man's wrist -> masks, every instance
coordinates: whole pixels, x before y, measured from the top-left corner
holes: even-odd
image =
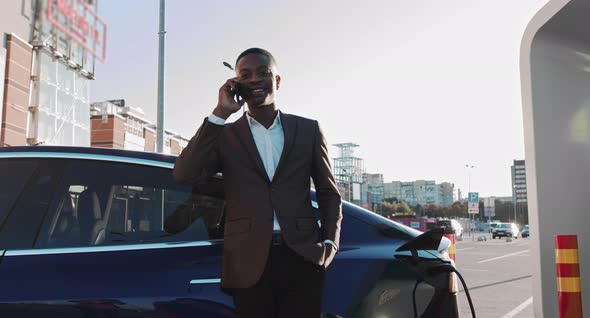
[[[212,113],[208,117],[208,121],[213,124],[216,125],[223,126],[225,123],[225,119],[219,117]]]
[[[328,244],[332,246],[337,252],[338,250],[338,248],[335,242],[331,240],[327,239],[323,241],[324,245]]]
[[[217,106],[213,111],[213,115],[223,119],[223,120],[227,120],[231,114],[232,113],[228,111],[219,106]]]

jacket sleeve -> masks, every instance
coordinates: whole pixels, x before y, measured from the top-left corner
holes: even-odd
[[[339,247],[340,232],[342,217],[342,210],[341,197],[334,178],[328,154],[327,144],[322,132],[317,121],[315,123],[315,138],[314,142],[311,174],[315,187],[322,227],[322,240],[331,240]]]
[[[177,159],[174,167],[173,174],[175,181],[179,183],[197,185],[204,182],[216,173],[221,171],[219,139],[224,128],[224,126],[213,124],[206,117],[204,122],[195,135],[181,153]]]

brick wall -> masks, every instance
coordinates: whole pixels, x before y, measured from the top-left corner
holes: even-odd
[[[145,148],[144,150],[147,152],[155,152],[155,148],[156,138],[155,132],[151,130],[144,128]]]
[[[178,141],[173,139],[171,141],[171,147],[170,145],[171,150],[171,154],[175,155],[179,155],[181,151],[180,145]]]
[[[109,148],[124,149],[125,123],[124,119],[114,115],[108,115],[108,119],[106,123],[102,121],[102,116],[93,116],[91,119],[91,147],[102,147]]]
[[[26,133],[29,101],[32,52],[32,48],[29,44],[12,34],[7,35],[7,49],[6,66],[4,86],[4,95],[2,101],[3,105],[0,123],[0,144],[12,146],[22,145],[26,145]]]

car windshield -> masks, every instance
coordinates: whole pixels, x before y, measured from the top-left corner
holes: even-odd
[[[510,228],[511,226],[511,225],[507,223],[502,223],[504,224],[500,224],[496,227],[499,228]]]

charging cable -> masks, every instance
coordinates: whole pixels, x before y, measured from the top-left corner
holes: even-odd
[[[477,317],[476,316],[474,308],[470,294],[467,286],[461,274],[457,271],[455,267],[450,264],[445,263],[438,266],[434,267],[429,270],[430,274],[440,272],[455,273],[459,278],[465,291],[472,315],[473,318]],[[418,318],[416,299],[416,291],[419,284],[423,282],[424,279],[418,278],[414,286],[412,294],[412,298],[414,314],[414,318]]]

